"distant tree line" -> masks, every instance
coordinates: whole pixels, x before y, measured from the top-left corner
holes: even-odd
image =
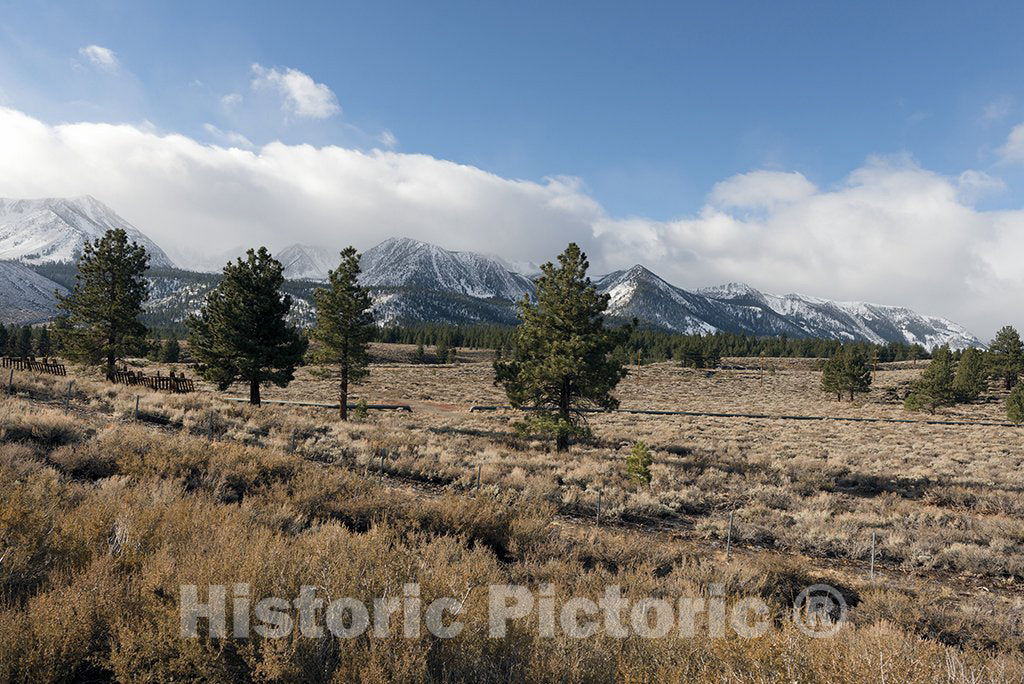
[[[21,357],[36,356],[45,357],[55,353],[56,349],[49,326],[35,326],[11,324],[6,326],[0,325],[0,354],[7,356]]]
[[[845,348],[855,348],[868,358],[881,362],[927,359],[931,357],[923,346],[895,342],[879,344],[808,338],[762,337],[736,333],[720,332],[704,335],[674,333],[634,326],[630,330],[627,339],[618,346],[616,353],[635,364],[638,358],[641,364],[669,361],[677,361],[688,367],[717,367],[722,357],[750,357],[831,358]],[[516,327],[497,325],[454,325],[426,324],[390,325],[376,329],[373,339],[377,342],[499,350],[499,356],[510,352],[516,336]]]

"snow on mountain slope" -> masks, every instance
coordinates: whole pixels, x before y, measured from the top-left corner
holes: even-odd
[[[285,277],[289,279],[324,281],[328,278],[328,271],[338,267],[340,260],[340,255],[323,248],[299,244],[293,244],[281,250],[275,257],[283,264]]]
[[[689,334],[714,332],[716,328],[706,320],[709,313],[701,302],[694,301],[692,294],[671,285],[639,264],[628,270],[611,273],[597,280],[595,284],[599,291],[610,296],[607,315],[627,319],[636,318],[644,322],[675,331]]]
[[[51,280],[33,271],[23,264],[9,261],[0,261],[0,319],[5,323],[16,323],[23,324],[41,322],[54,317],[57,311],[55,291],[66,294],[67,290]]]
[[[149,253],[151,266],[168,268],[175,266],[161,248],[111,209],[91,196],[70,198],[22,199],[0,199],[0,259],[21,261],[32,264],[76,261],[86,242],[102,236],[108,229],[121,228],[125,230],[130,239],[145,247]]]
[[[723,300],[679,288],[668,283],[642,266],[638,265],[626,271],[615,272],[598,280],[596,284],[599,290],[610,295],[608,314],[621,318],[632,318],[677,332],[706,334],[721,331],[762,336],[776,335],[805,336],[802,330],[784,317],[764,306],[759,294],[744,286],[723,286],[719,294],[732,296]]]
[[[799,294],[776,295],[761,292],[745,284],[732,283],[725,285],[701,289],[698,293],[725,303],[753,306],[774,312],[797,328],[798,336],[883,343],[892,341],[921,345],[929,349],[945,344],[954,349],[983,346],[979,340],[962,326],[942,318],[921,315],[907,308],[858,302],[840,302]]]
[[[450,251],[436,246],[406,238],[393,238],[385,241],[365,252],[361,260],[361,284],[373,288],[411,288],[452,292],[479,298],[493,298],[515,301],[534,291],[533,283],[526,277],[512,271],[499,259],[475,253]]]

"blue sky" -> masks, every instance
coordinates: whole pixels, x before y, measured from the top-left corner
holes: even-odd
[[[362,249],[390,233],[408,234],[458,248],[493,250],[519,262],[549,259],[555,244],[576,238],[590,248],[596,266],[610,270],[643,260],[678,285],[700,286],[710,279],[741,279],[768,290],[798,289],[832,297],[891,301],[966,320],[987,332],[1001,313],[977,311],[971,299],[1019,285],[1006,256],[1018,247],[1024,168],[1024,120],[1023,40],[1024,6],[1018,3],[624,2],[292,3],[1,2],[0,7],[0,106],[24,118],[7,124],[7,134],[28,123],[51,127],[83,169],[114,163],[129,143],[97,128],[61,129],[60,125],[113,124],[122,135],[148,134],[156,158],[179,154],[199,166],[187,173],[229,189],[222,202],[181,189],[168,197],[169,178],[147,168],[152,187],[133,186],[130,179],[24,168],[0,176],[0,194],[60,194],[88,190],[160,241],[174,242],[183,221],[203,226],[212,250],[233,248],[250,237],[258,240],[291,237],[238,213],[245,194],[270,183],[252,176],[277,163],[276,179],[304,177],[303,199],[339,194],[294,222],[294,239],[335,248],[350,238]],[[865,235],[861,244],[892,242],[873,271],[828,250],[838,239],[820,227],[822,220]],[[748,246],[775,232],[782,247],[820,247],[795,262]],[[952,285],[938,282],[965,243],[980,233],[989,246],[965,259]],[[165,208],[192,198],[212,219],[183,214],[170,226]],[[481,218],[501,211],[521,222],[495,231]],[[949,201],[939,216],[950,221],[931,236],[929,206]],[[424,183],[434,188],[399,195],[407,210],[389,214],[395,192]],[[855,223],[830,219],[829,201],[838,216],[869,204]],[[490,236],[514,234],[524,222],[536,223],[517,244]],[[906,270],[886,260],[892,249],[905,250]],[[229,164],[220,149],[253,155]],[[167,250],[187,260],[188,245],[170,244]],[[27,165],[42,151],[25,147]],[[361,227],[345,224],[347,214],[358,215]],[[921,239],[942,242],[917,251]],[[352,189],[372,176],[373,188]],[[351,156],[338,171],[340,150]]]
[[[204,123],[240,132],[256,143],[273,140],[367,146],[380,131],[391,130],[401,149],[472,164],[506,177],[535,179],[554,174],[579,176],[612,213],[667,218],[694,211],[715,181],[754,168],[797,170],[825,185],[839,180],[870,155],[909,152],[924,166],[947,174],[995,163],[1012,121],[1023,118],[1024,6],[1019,3],[852,3],[788,2],[665,3],[537,2],[509,3],[324,3],[296,8],[290,3],[47,3],[4,3],[0,67],[7,101],[47,120],[150,121],[159,127],[204,138]],[[298,69],[331,88],[343,111],[338,119],[309,123],[227,114],[219,108],[219,96],[244,88],[252,63]],[[130,85],[67,70],[82,45],[107,45],[134,76]]]

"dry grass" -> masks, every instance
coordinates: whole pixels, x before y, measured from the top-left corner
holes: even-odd
[[[364,681],[422,680],[697,681],[1021,681],[1019,580],[1024,579],[1024,505],[1019,432],[1012,428],[616,415],[594,416],[594,439],[559,456],[544,442],[514,437],[512,413],[470,414],[469,405],[505,403],[484,361],[446,366],[377,365],[359,393],[371,402],[412,402],[413,414],[378,413],[364,423],[338,424],[330,411],[221,403],[208,391],[183,397],[106,385],[94,377],[77,376],[69,414],[62,411],[66,380],[16,373],[16,397],[0,401],[0,680],[149,679]],[[253,595],[297,596],[300,584],[315,584],[330,596],[376,597],[415,579],[426,597],[466,596],[466,630],[457,640],[413,639],[195,641],[178,638],[178,585],[250,582]],[[607,584],[620,584],[630,596],[698,596],[720,582],[730,597],[759,596],[768,601],[781,626],[760,639],[543,639],[532,624],[517,624],[506,640],[486,639],[486,584],[554,582],[560,595],[599,596]],[[624,407],[906,418],[887,390],[901,387],[918,372],[908,367],[879,372],[874,392],[854,404],[830,401],[817,391],[817,372],[800,362],[760,370],[688,371],[662,363],[626,380],[620,390]],[[842,587],[851,600],[851,626],[834,640],[810,640],[781,620],[798,590],[821,579]],[[292,387],[267,389],[267,398],[331,400],[334,386],[314,369],[302,369]],[[654,456],[651,487],[640,487],[626,474],[625,457],[636,439],[648,443]],[[972,420],[999,418],[997,402],[958,408],[955,415]],[[866,581],[871,532],[877,533],[881,582]],[[732,559],[722,553],[729,512],[735,512]],[[589,524],[599,490],[607,529]],[[388,481],[377,482],[382,452]],[[141,420],[131,420],[137,394]],[[479,464],[483,488],[473,493]]]

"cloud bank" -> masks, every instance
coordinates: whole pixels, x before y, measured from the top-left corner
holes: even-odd
[[[1024,211],[980,211],[971,204],[977,196],[1002,189],[1002,180],[970,169],[953,178],[937,174],[904,157],[870,159],[834,187],[822,187],[796,172],[756,171],[727,178],[710,190],[706,203],[694,215],[670,221],[610,216],[575,177],[551,177],[538,181],[507,179],[471,166],[417,154],[271,143],[257,148],[235,145],[225,133],[223,146],[125,124],[74,123],[53,126],[15,110],[0,108],[0,195],[18,198],[94,194],[140,228],[172,255],[220,253],[236,247],[266,244],[273,250],[297,241],[337,249],[351,243],[363,250],[390,236],[407,236],[454,248],[498,254],[515,262],[550,260],[572,239],[589,251],[594,274],[642,263],[677,285],[693,287],[737,280],[771,292],[796,291],[825,297],[907,305],[921,312],[951,318],[986,339],[1002,323],[1024,324],[1019,308],[1024,295]]]

